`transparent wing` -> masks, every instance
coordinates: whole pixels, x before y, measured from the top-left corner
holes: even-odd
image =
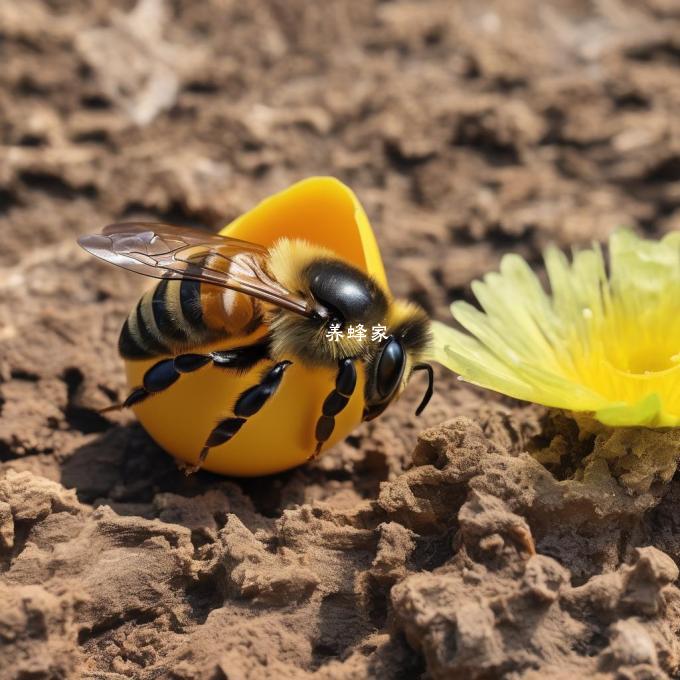
[[[287,290],[271,277],[266,268],[267,249],[260,245],[195,229],[150,222],[130,222],[109,225],[101,233],[83,236],[77,241],[84,249],[99,258],[126,269],[154,278],[181,279],[192,279],[237,291],[306,316],[313,316],[314,310],[304,298]]]

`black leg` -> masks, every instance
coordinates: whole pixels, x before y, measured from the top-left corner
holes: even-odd
[[[283,377],[284,372],[292,362],[285,360],[276,364],[265,373],[259,383],[243,391],[237,399],[233,409],[234,416],[222,420],[216,425],[207,438],[194,470],[199,468],[205,460],[211,448],[226,443],[238,432],[245,423],[247,419],[258,412],[276,391]]]
[[[335,387],[327,396],[322,407],[322,414],[316,423],[315,434],[317,442],[314,453],[310,458],[316,457],[320,452],[321,448],[331,435],[335,426],[335,418],[347,405],[356,387],[356,370],[353,360],[348,358],[339,361]]]
[[[147,370],[143,377],[142,386],[135,388],[122,403],[113,405],[101,410],[102,413],[130,407],[143,401],[154,394],[164,391],[178,380],[182,374],[191,373],[210,363],[219,368],[225,368],[235,370],[240,373],[246,371],[262,360],[269,358],[269,342],[260,342],[250,345],[203,354],[192,353],[182,354],[172,358],[162,360],[156,363]]]

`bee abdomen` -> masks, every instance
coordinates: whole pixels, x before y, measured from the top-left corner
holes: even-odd
[[[179,302],[182,315],[186,324],[196,330],[201,330],[203,316],[201,304],[201,283],[197,281],[185,279],[171,287],[172,292],[179,295]],[[178,284],[179,290],[174,290]]]
[[[154,289],[151,301],[151,307],[154,321],[160,335],[163,337],[178,343],[186,343],[190,336],[190,332],[176,315],[171,312],[167,296],[170,282],[168,279],[163,279]]]
[[[143,359],[176,354],[187,349],[194,348],[227,335],[223,329],[215,328],[208,325],[204,315],[203,307],[206,303],[206,291],[202,291],[200,282],[188,279],[176,280],[163,279],[140,299],[123,326],[119,340],[119,352],[124,359]]]
[[[138,302],[126,320],[120,333],[118,346],[120,355],[127,359],[146,359],[169,353],[169,347],[162,339],[157,329],[149,326],[148,321],[143,312],[144,306],[148,304],[145,294]]]

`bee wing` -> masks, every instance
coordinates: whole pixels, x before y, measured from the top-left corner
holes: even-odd
[[[209,233],[196,229],[149,222],[132,222],[108,225],[101,233],[83,236],[77,241],[84,249],[99,258],[126,269],[154,278],[191,279],[234,290],[309,317],[315,312],[304,298],[289,291],[272,278],[266,268],[267,248],[257,244]]]

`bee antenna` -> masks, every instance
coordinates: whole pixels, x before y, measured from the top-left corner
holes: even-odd
[[[412,371],[424,370],[428,372],[428,387],[420,403],[415,412],[416,417],[420,415],[428,404],[434,392],[434,373],[431,365],[426,363],[414,364]]]

